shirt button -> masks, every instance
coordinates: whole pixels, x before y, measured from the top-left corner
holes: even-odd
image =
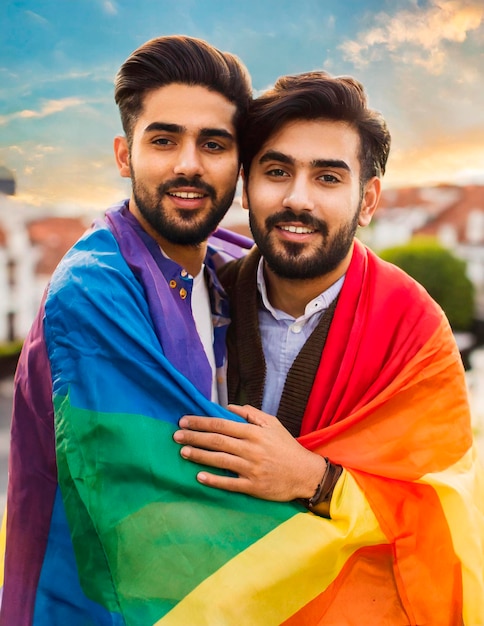
[[[175,280],[170,280],[169,285],[171,289],[172,287],[172,289],[176,288],[177,284]]]
[[[299,334],[302,330],[302,327],[299,325],[298,325],[295,324],[290,327],[292,332],[295,334]]]
[[[182,278],[184,278],[188,276],[188,274],[187,270],[183,269],[182,269],[180,274]]]
[[[186,299],[187,295],[187,291],[183,288],[181,290],[180,288],[179,294],[182,299]]]

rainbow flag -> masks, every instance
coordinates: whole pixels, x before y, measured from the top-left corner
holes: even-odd
[[[358,624],[362,613],[367,624],[436,624],[444,626],[484,624],[484,484],[482,470],[473,444],[465,378],[460,356],[445,316],[425,291],[396,267],[383,262],[357,241],[305,414],[300,441],[310,449],[322,453],[345,468],[345,479],[339,483],[331,505],[332,520],[347,522],[342,568],[323,591],[291,618],[286,624]],[[375,533],[366,546],[350,546],[348,541],[369,509],[379,528],[380,538]]]
[[[57,271],[27,342],[17,373],[9,484],[5,575],[0,624],[20,626],[112,626],[338,624],[454,624],[482,624],[482,573],[482,501],[476,500],[482,485],[472,452],[462,373],[451,336],[439,311],[421,325],[421,309],[412,292],[385,297],[392,289],[387,270],[358,246],[338,306],[304,422],[303,444],[346,466],[331,503],[331,520],[316,516],[295,503],[275,503],[209,489],[195,481],[200,468],[182,459],[172,437],[182,414],[213,415],[230,419],[239,418],[208,400],[203,372],[197,368],[199,345],[192,341],[188,363],[180,340],[187,332],[165,280],[124,221],[116,219],[109,227],[99,226],[71,250]],[[439,596],[428,604],[440,619],[430,622],[421,598],[430,590]],[[364,288],[358,298],[347,285],[363,276]],[[374,272],[387,278],[377,280],[378,295],[370,294]],[[408,324],[414,329],[419,338],[407,337]],[[367,619],[361,608],[376,607]],[[451,573],[438,566],[452,562]],[[399,301],[400,311],[385,308]],[[356,297],[353,312],[345,308]],[[368,323],[372,311],[379,320]]]

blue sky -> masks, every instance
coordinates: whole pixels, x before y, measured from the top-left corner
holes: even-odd
[[[334,74],[349,74],[364,82],[371,105],[384,113],[392,133],[394,143],[384,186],[391,187],[439,183],[484,183],[484,2],[480,0],[338,0],[244,0],[236,3],[229,0],[4,0],[0,5],[0,163],[16,173],[18,201],[53,207],[103,208],[127,194],[127,183],[118,177],[112,154],[112,137],[121,132],[118,113],[113,101],[113,78],[120,64],[138,45],[155,36],[178,33],[200,37],[220,48],[237,54],[248,66],[256,92],[270,86],[279,75],[323,68]]]

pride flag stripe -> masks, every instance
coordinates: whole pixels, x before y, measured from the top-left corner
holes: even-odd
[[[334,495],[339,510],[332,521],[307,513],[299,514],[280,525],[226,564],[199,585],[189,594],[169,613],[157,622],[155,626],[177,626],[184,624],[237,626],[244,624],[263,626],[280,624],[315,598],[335,580],[349,558],[364,545],[379,545],[386,541],[370,508],[358,486],[349,474],[345,474],[344,479],[339,481]],[[356,521],[355,510],[363,513],[363,523]],[[330,560],[328,554],[335,555]]]

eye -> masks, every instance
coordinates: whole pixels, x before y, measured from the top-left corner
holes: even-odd
[[[153,139],[151,143],[155,145],[163,146],[174,145],[173,141],[165,137],[157,137]]]
[[[274,168],[267,171],[266,170],[266,175],[270,177],[288,177],[289,175],[286,171],[280,168]]]
[[[327,183],[335,184],[340,182],[339,178],[331,174],[325,173],[327,174],[322,174],[319,178],[322,182]]]
[[[219,143],[215,141],[207,141],[204,145],[204,147],[208,149],[210,151],[218,151],[223,150],[226,148],[224,146]]]

